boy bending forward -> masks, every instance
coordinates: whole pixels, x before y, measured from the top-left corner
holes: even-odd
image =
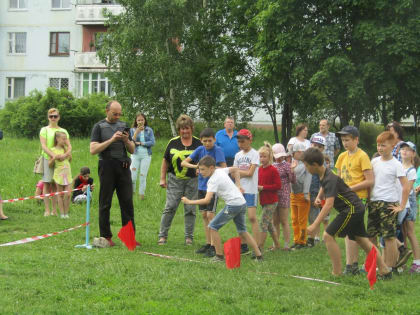
[[[305,151],[303,159],[305,166],[310,173],[318,175],[321,182],[321,189],[314,203],[320,206],[322,197],[326,199],[321,211],[314,223],[307,228],[308,234],[312,234],[317,228],[333,207],[339,212],[335,219],[328,225],[323,237],[330,257],[332,262],[333,269],[332,274],[337,276],[341,274],[341,258],[340,249],[335,239],[336,236],[343,237],[348,236],[350,240],[356,241],[361,248],[368,254],[374,245],[368,239],[364,224],[364,215],[365,207],[355,192],[354,192],[345,184],[343,180],[336,175],[330,170],[324,167],[324,156],[317,148],[310,148]],[[379,275],[385,278],[390,278],[392,274],[385,262],[377,249],[377,262],[379,270]]]
[[[246,230],[245,216],[247,209],[246,202],[241,192],[240,177],[238,168],[232,167],[230,168],[216,169],[216,161],[210,156],[205,156],[200,160],[198,165],[200,173],[203,177],[208,178],[207,187],[205,198],[197,200],[190,200],[186,197],[182,197],[182,202],[186,204],[203,205],[209,204],[215,194],[225,201],[225,206],[214,218],[208,226],[211,232],[211,237],[215,247],[216,255],[212,261],[224,261],[223,251],[220,237],[218,230],[228,223],[227,222],[233,219],[239,235],[245,239],[248,245],[254,249],[256,260],[262,260],[262,255],[254,239]],[[228,175],[230,173],[234,177],[236,185],[231,181]]]

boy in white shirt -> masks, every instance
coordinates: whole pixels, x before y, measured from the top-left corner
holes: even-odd
[[[392,156],[393,144],[395,140],[392,133],[385,131],[380,134],[377,138],[377,149],[380,156],[372,160],[372,165],[375,181],[371,194],[371,200],[368,206],[368,215],[367,232],[373,243],[376,244],[376,239],[379,234],[385,240],[384,257],[385,262],[388,267],[395,267],[399,254],[396,239],[396,230],[397,218],[396,214],[405,208],[410,190],[406,176],[401,163]],[[400,205],[400,198],[397,179],[401,184],[403,191]]]
[[[224,261],[223,250],[220,237],[218,230],[224,226],[229,221],[233,219],[240,237],[246,240],[247,244],[253,248],[255,253],[255,257],[257,261],[263,260],[262,255],[254,239],[246,230],[245,216],[247,208],[245,198],[242,196],[239,171],[236,167],[216,169],[216,164],[214,159],[209,156],[205,156],[199,162],[199,169],[202,176],[209,179],[207,185],[207,192],[205,198],[197,200],[190,200],[183,196],[181,200],[184,204],[201,205],[209,204],[215,194],[225,201],[225,206],[214,218],[208,226],[211,231],[211,235],[216,251],[216,255],[213,259],[214,262]],[[235,180],[236,186],[227,175],[231,173]]]

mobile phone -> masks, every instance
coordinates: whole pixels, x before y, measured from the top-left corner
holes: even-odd
[[[130,134],[130,129],[131,128],[127,127],[125,128],[124,128],[123,132],[129,134]]]

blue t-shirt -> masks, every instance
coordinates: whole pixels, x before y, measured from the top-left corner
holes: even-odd
[[[210,156],[214,158],[216,162],[216,165],[220,165],[220,163],[226,162],[225,160],[225,156],[222,149],[216,145],[214,145],[212,149],[208,150],[203,146],[200,146],[189,156],[194,163],[198,163],[202,157],[209,155]],[[207,191],[207,183],[209,178],[205,178],[200,175],[202,174],[199,174],[198,181],[198,190],[202,190]]]
[[[216,145],[222,148],[224,153],[225,157],[234,158],[236,153],[239,152],[239,149],[237,141],[237,131],[235,130],[231,139],[227,134],[225,129],[222,129],[217,132],[215,136],[216,140]]]

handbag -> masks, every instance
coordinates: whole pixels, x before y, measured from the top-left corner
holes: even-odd
[[[44,159],[42,155],[35,161],[33,172],[36,174],[40,174],[43,175],[44,171],[44,166],[43,159]]]
[[[40,146],[40,155],[36,161],[35,162],[33,170],[34,173],[37,174],[43,175],[44,173],[44,158],[42,155],[42,149]],[[47,133],[47,144],[48,142],[48,131]]]

